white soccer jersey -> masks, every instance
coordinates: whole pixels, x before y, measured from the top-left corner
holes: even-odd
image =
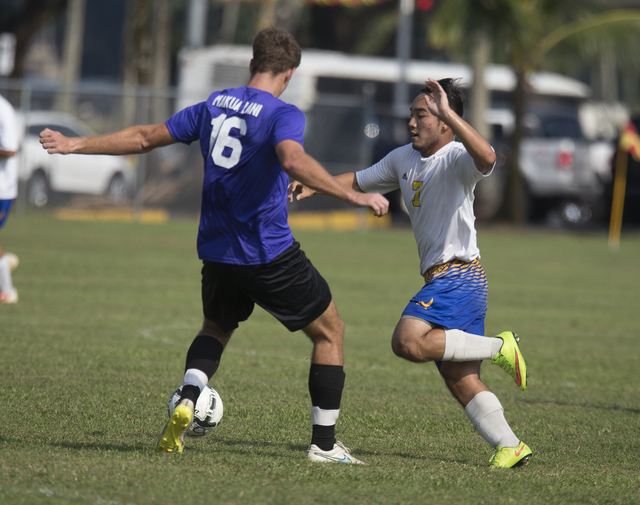
[[[14,109],[6,99],[0,95],[0,148],[9,151],[17,151],[19,144],[19,135],[16,117]],[[0,200],[7,200],[16,199],[18,192],[18,165],[17,156],[8,157],[0,157]]]
[[[431,266],[445,263],[455,259],[470,261],[480,256],[477,244],[473,206],[475,184],[485,176],[476,168],[474,161],[461,142],[450,142],[430,157],[425,158],[409,144],[394,150],[375,165],[356,173],[356,179],[359,186],[365,192],[386,193],[399,188],[410,217],[420,256],[420,267],[422,275]]]

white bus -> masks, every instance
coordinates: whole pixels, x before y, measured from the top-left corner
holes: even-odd
[[[394,58],[349,55],[343,53],[315,50],[303,50],[301,63],[281,98],[298,106],[306,114],[305,149],[333,174],[361,169],[381,158],[394,148],[409,141],[408,130],[409,102],[405,118],[399,122],[393,113],[394,86],[401,77],[400,62]],[[583,135],[580,120],[580,108],[590,98],[590,88],[582,82],[556,73],[538,72],[530,76],[527,103],[532,137],[525,147],[520,164],[532,196],[537,202],[555,202],[564,198],[591,200],[598,197],[601,185],[596,172],[603,167],[593,168],[589,159],[591,149]],[[251,46],[214,46],[186,51],[180,54],[177,110],[206,99],[212,91],[246,84],[249,79],[249,64],[252,54]],[[485,72],[485,83],[492,97],[486,119],[493,128],[493,143],[497,150],[506,144],[506,138],[513,128],[511,96],[516,84],[515,74],[507,65],[489,65]],[[473,72],[467,64],[414,60],[407,63],[404,72],[411,100],[428,79],[457,78],[464,90],[473,84]],[[488,218],[496,212],[505,172],[496,171],[496,175],[479,190],[490,191],[491,208],[479,213]],[[326,205],[336,206],[340,203],[321,203],[318,198],[300,202],[303,209]],[[569,154],[572,165],[557,166],[557,158],[567,159]],[[398,128],[405,138],[398,136]],[[560,142],[564,136],[570,140]]]
[[[320,50],[303,50],[301,63],[282,99],[296,105],[305,112],[310,111],[322,93],[362,95],[362,84],[371,83],[376,85],[375,102],[390,103],[393,95],[393,87],[402,75],[398,59],[367,56],[359,56]],[[249,77],[249,64],[252,54],[250,46],[220,46],[182,51],[179,61],[178,109],[205,100],[212,91],[247,84]],[[563,75],[547,72],[533,74],[530,80],[532,96],[536,102],[574,105],[590,96],[590,88],[581,82]],[[417,89],[423,87],[426,79],[459,78],[463,88],[468,88],[473,82],[472,71],[468,65],[443,62],[412,60],[406,65],[406,79],[410,86]],[[508,96],[515,86],[515,75],[509,67],[501,65],[490,65],[485,72],[485,82],[492,95],[492,107],[499,108],[507,104]]]

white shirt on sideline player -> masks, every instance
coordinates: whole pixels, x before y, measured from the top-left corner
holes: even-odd
[[[7,151],[18,151],[20,136],[18,129],[18,124],[15,111],[9,102],[0,94],[0,149]],[[18,197],[18,163],[17,156],[5,157],[0,155],[0,200],[12,200]]]

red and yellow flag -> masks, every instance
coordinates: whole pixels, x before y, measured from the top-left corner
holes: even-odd
[[[624,151],[629,153],[635,160],[640,162],[640,135],[631,120],[622,130],[619,143],[619,148]]]
[[[640,136],[632,121],[630,121],[623,129],[621,133],[616,156],[616,166],[613,189],[611,213],[609,233],[609,248],[615,252],[619,247],[626,187],[627,170],[629,154],[635,160],[640,162]]]

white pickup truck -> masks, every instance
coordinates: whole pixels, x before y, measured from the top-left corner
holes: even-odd
[[[524,118],[525,134],[521,144],[520,167],[525,183],[531,220],[551,224],[573,223],[578,224],[588,222],[602,201],[603,185],[610,176],[610,161],[615,149],[613,142],[589,141],[584,137],[577,114],[570,111],[555,110],[526,114]],[[513,116],[511,110],[492,109],[487,115],[488,122],[493,128],[493,145],[498,156],[497,166],[493,176],[477,185],[478,202],[477,213],[479,218],[493,218],[503,194],[506,177],[506,160],[509,153],[508,135],[513,131]]]

